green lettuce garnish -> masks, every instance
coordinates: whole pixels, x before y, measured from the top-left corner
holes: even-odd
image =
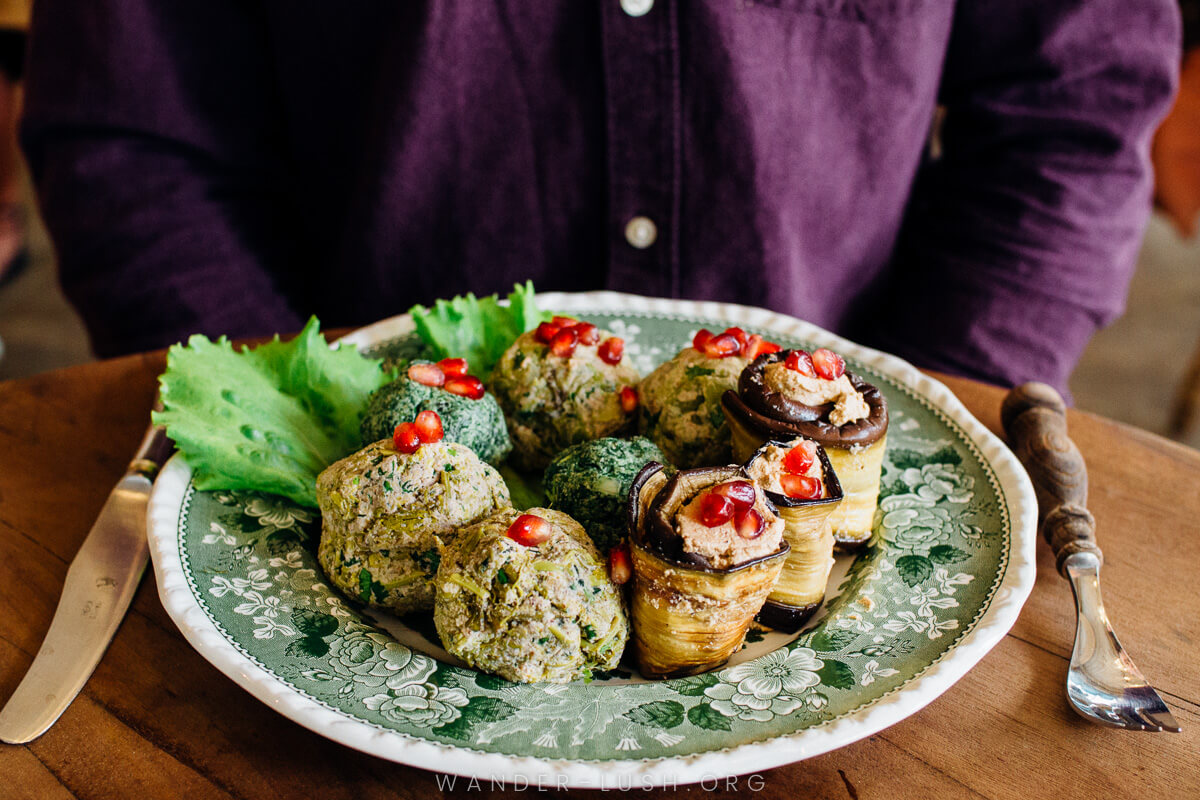
[[[395,377],[382,370],[382,360],[366,358],[349,345],[330,349],[314,316],[297,337],[287,343],[276,339],[253,348],[236,350],[224,336],[214,342],[202,335],[192,335],[186,344],[170,347],[166,369],[159,382],[164,411],[153,414],[154,422],[162,424],[192,467],[194,484],[201,490],[247,489],[280,495],[308,507],[316,507],[315,478],[326,466],[360,448],[359,427],[370,393]]]
[[[549,315],[537,309],[532,281],[516,285],[508,297],[508,306],[501,305],[497,295],[479,298],[470,293],[448,300],[437,300],[432,309],[417,304],[410,310],[418,335],[429,345],[435,359],[458,357],[467,359],[471,373],[486,379],[499,359],[518,336],[548,319]]]

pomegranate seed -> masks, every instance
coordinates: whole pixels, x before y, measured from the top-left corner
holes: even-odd
[[[456,377],[466,375],[468,370],[468,364],[465,358],[446,358],[439,361],[437,365],[447,377]]]
[[[752,360],[763,354],[767,354],[778,352],[781,348],[778,344],[765,340],[760,335],[755,334],[750,336],[746,344],[743,349],[743,356],[748,359]]]
[[[817,454],[816,443],[809,440],[804,440],[791,449],[785,456],[783,460],[783,467],[786,472],[796,474],[806,474],[816,460]]]
[[[557,357],[566,358],[570,358],[574,352],[578,343],[578,339],[574,329],[568,328],[562,330],[554,336],[549,345],[551,353]]]
[[[729,498],[737,509],[753,507],[757,496],[753,484],[743,480],[738,480],[719,485],[712,490],[713,493]]]
[[[421,442],[419,433],[414,423],[407,422],[399,425],[394,429],[393,443],[396,450],[401,453],[410,454],[414,453],[419,449]]]
[[[706,329],[700,329],[693,338],[692,344],[695,349],[703,352],[705,345],[713,338],[714,334],[710,331]]]
[[[744,348],[748,341],[748,336],[746,332],[739,327],[731,327],[722,332],[726,335],[731,335],[739,342],[739,349]]]
[[[553,316],[550,324],[561,329],[562,328],[572,327],[578,323],[578,320],[574,318],[566,316],[555,315]]]
[[[598,355],[604,362],[614,365],[618,364],[622,360],[624,349],[624,340],[618,337],[612,337],[605,340],[600,346],[598,350]]]
[[[539,516],[532,514],[522,514],[510,525],[506,533],[507,537],[524,546],[533,547],[549,539],[554,531],[554,524]]]
[[[744,539],[750,540],[758,538],[763,532],[765,525],[764,519],[758,511],[752,508],[738,510],[734,516],[734,526],[739,536]]]
[[[726,523],[733,517],[736,509],[732,500],[726,496],[712,492],[705,494],[701,502],[700,515],[701,522],[708,527],[717,527]]]
[[[619,392],[619,398],[622,409],[626,414],[631,414],[638,408],[639,402],[639,397],[638,392],[634,387],[628,386],[623,386]]]
[[[599,340],[599,330],[595,324],[584,322],[580,322],[571,327],[575,332],[579,343],[585,346],[595,346]]]
[[[443,439],[444,431],[440,416],[434,411],[426,409],[420,412],[413,423],[421,443],[428,444],[439,442]]]
[[[724,358],[739,353],[741,349],[741,345],[733,335],[723,333],[707,341],[701,351],[710,358]]]
[[[817,377],[812,358],[806,351],[800,350],[792,350],[785,359],[785,365],[787,368],[800,373],[808,377]]]
[[[482,383],[477,377],[468,375],[448,379],[445,384],[444,389],[450,393],[476,400],[481,399],[484,395],[485,391]]]
[[[548,344],[561,330],[560,326],[555,325],[551,323],[543,322],[538,325],[535,334],[535,338],[539,343]]]
[[[787,497],[795,499],[819,499],[823,493],[823,487],[821,479],[804,475],[790,474],[784,474],[780,479],[781,487]]]
[[[612,548],[609,555],[609,572],[610,578],[614,584],[621,585],[627,583],[632,576],[632,569],[630,553],[627,545],[623,543]]]
[[[845,374],[845,362],[842,357],[830,350],[823,348],[813,351],[812,360],[817,375],[826,380],[835,380]]]
[[[408,367],[407,374],[409,378],[423,385],[434,387],[441,387],[445,382],[446,378],[445,374],[437,364],[427,363],[415,363]]]

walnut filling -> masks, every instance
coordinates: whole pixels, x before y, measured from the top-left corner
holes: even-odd
[[[781,360],[767,365],[764,371],[764,381],[767,388],[792,400],[810,406],[821,406],[833,403],[834,407],[829,413],[829,423],[839,427],[847,423],[867,418],[870,413],[870,409],[862,393],[856,390],[851,383],[848,375],[844,374],[834,380],[828,380],[817,377],[809,377],[787,367]]]
[[[680,537],[683,551],[703,557],[715,569],[725,569],[775,553],[780,548],[784,524],[766,502],[761,490],[756,490],[755,510],[761,515],[765,523],[761,534],[752,539],[742,538],[732,520],[711,528],[701,520],[701,509],[703,498],[707,491],[701,492],[680,509],[675,520],[675,528]]]
[[[759,456],[747,465],[747,470],[756,484],[765,490],[786,496],[786,492],[781,484],[781,477],[788,472],[783,463],[790,450],[803,439],[797,438],[785,446],[768,445]],[[821,480],[821,498],[829,497],[829,491],[825,483],[823,466],[819,458],[814,458],[812,463],[804,475]]]

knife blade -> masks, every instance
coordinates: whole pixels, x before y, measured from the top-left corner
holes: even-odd
[[[97,519],[69,567],[60,600],[46,636],[27,673],[0,713],[0,740],[14,745],[29,742],[44,733],[59,717],[79,693],[101,659],[126,612],[148,562],[146,519],[148,499],[155,475],[174,449],[161,426],[150,426],[126,472],[109,495]]]

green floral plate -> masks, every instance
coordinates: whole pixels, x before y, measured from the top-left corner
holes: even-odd
[[[446,773],[555,786],[623,787],[689,783],[760,770],[816,755],[865,737],[908,716],[938,697],[989,651],[1012,626],[1033,585],[1036,506],[1029,480],[1009,450],[980,424],[945,387],[897,358],[858,346],[794,318],[747,307],[595,293],[542,295],[542,306],[584,317],[621,336],[643,374],[690,342],[696,329],[738,325],[789,346],[833,348],[888,396],[891,419],[876,532],[869,547],[856,558],[840,557],[822,614],[799,636],[756,632],[724,669],[685,679],[650,683],[623,668],[569,685],[518,685],[460,666],[440,648],[428,618],[397,619],[367,610],[330,588],[313,557],[320,527],[317,514],[267,495],[196,492],[186,461],[174,457],[157,480],[149,511],[149,539],[162,602],[190,643],[222,672],[286,716],[333,740],[385,758]],[[369,350],[412,333],[411,319],[397,316],[358,331],[343,340]]]

